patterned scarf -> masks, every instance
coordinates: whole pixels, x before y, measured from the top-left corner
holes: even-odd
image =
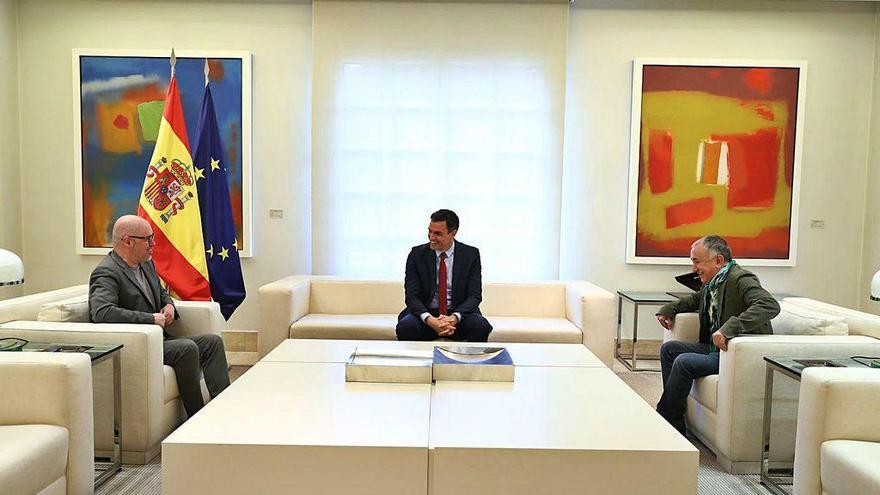
[[[706,306],[709,310],[710,330],[710,336],[720,329],[720,321],[719,306],[721,295],[718,286],[722,284],[726,279],[729,271],[737,263],[731,259],[725,266],[721,268],[717,274],[711,279],[707,285],[705,294],[706,302]],[[710,352],[715,352],[719,350],[710,339]]]

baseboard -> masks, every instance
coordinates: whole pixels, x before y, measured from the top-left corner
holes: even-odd
[[[221,333],[224,343],[225,348],[227,352],[258,352],[259,348],[258,344],[259,336],[259,332],[251,330],[223,330]]]
[[[161,450],[161,441],[145,451],[122,451],[122,463],[140,465],[147,464],[159,454]],[[111,451],[101,450],[95,450],[95,457],[111,457],[112,453]]]
[[[226,355],[228,364],[231,366],[251,366],[257,363],[259,359],[259,352],[227,352]]]

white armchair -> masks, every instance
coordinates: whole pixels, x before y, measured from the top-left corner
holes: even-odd
[[[823,336],[811,335],[756,335],[738,337],[729,342],[727,351],[720,354],[719,374],[696,380],[688,398],[687,420],[690,431],[714,452],[719,463],[730,473],[759,473],[762,449],[763,408],[766,367],[763,356],[811,357],[844,357],[869,353],[874,356],[880,354],[880,340],[868,335]],[[790,462],[794,457],[794,442],[797,412],[798,383],[789,379],[778,379],[774,384],[772,443],[771,459]],[[664,340],[698,341],[699,323],[696,313],[677,315],[673,329],[665,332]],[[866,332],[880,330],[880,318],[855,311],[849,318],[861,320],[850,324],[850,332],[860,329]]]
[[[880,493],[880,421],[876,418],[880,407],[880,369],[836,368],[809,368],[804,371],[801,382],[794,471],[794,495],[853,494]]]
[[[91,362],[86,354],[15,352],[1,352],[0,357],[0,388],[3,392],[3,405],[0,409],[0,487],[5,495],[55,494],[86,495],[93,493],[94,473]]]
[[[160,453],[161,441],[186,418],[179,394],[173,369],[163,365],[163,335],[160,326],[128,324],[100,324],[77,322],[36,321],[40,308],[49,303],[87,297],[87,285],[32,295],[0,302],[0,330],[0,336],[18,337],[33,341],[60,343],[118,343],[124,345],[120,355],[122,386],[122,459],[124,463],[144,464]],[[109,359],[94,368],[95,426],[95,442],[99,454],[109,454],[112,443],[112,363]],[[169,327],[169,333],[177,336],[212,333],[219,335],[225,323],[216,302],[174,302],[182,318]],[[203,395],[208,396],[203,383]],[[11,315],[15,320],[9,321]]]

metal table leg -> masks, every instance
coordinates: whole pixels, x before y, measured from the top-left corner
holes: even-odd
[[[621,357],[620,353],[621,345],[621,339],[622,335],[621,331],[622,319],[622,306],[623,298],[618,294],[618,309],[617,330],[617,334],[615,350],[615,357],[619,359]]]
[[[95,489],[112,476],[121,470],[121,406],[121,371],[120,352],[117,351],[112,354],[113,370],[113,396],[114,410],[113,439],[114,443],[111,464],[105,469],[96,473],[94,484]]]
[[[782,488],[782,485],[791,485],[793,478],[791,474],[791,470],[785,469],[770,469],[770,434],[772,411],[773,388],[774,380],[774,366],[768,362],[766,366],[765,382],[764,409],[762,431],[762,450],[760,479],[762,484],[774,495],[789,495],[789,492]]]
[[[638,331],[639,313],[639,304],[634,302],[634,313],[632,343],[632,350],[631,354],[632,364],[632,370],[638,370],[637,361],[637,342],[638,338],[637,335]]]

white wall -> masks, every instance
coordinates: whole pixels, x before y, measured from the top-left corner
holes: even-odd
[[[859,296],[866,168],[874,52],[874,3],[833,2],[726,2],[705,7],[708,2],[616,2],[576,3],[570,15],[565,148],[564,153],[561,279],[587,279],[609,290],[681,290],[671,276],[689,270],[688,266],[627,265],[624,261],[629,157],[632,61],[636,57],[673,57],[807,60],[808,68],[801,182],[798,255],[796,268],[754,268],[766,287],[773,291],[799,294],[854,307]],[[825,220],[825,230],[810,229],[810,219]]]
[[[869,128],[875,64],[875,4],[867,2],[726,2],[709,6],[697,1],[581,1],[570,14],[560,277],[589,279],[609,289],[675,289],[671,276],[687,268],[624,264],[632,59],[640,56],[805,59],[809,64],[804,135],[798,267],[755,269],[770,290],[802,294],[854,307],[861,298],[862,280],[880,264],[880,255],[870,251],[880,240],[877,216],[865,211],[865,201],[880,194],[880,140],[873,139],[866,197],[866,168],[870,136],[877,136],[880,97],[875,95],[874,126]],[[249,297],[228,326],[241,329],[258,323],[256,287],[285,275],[311,272],[311,165],[310,150],[311,8],[307,5],[128,1],[0,0],[0,115],[14,115],[23,108],[19,132],[14,125],[0,125],[0,241],[24,254],[30,292],[85,282],[98,258],[74,254],[73,132],[71,58],[72,48],[217,49],[251,50],[254,57],[254,221],[255,257],[243,261]],[[283,220],[268,220],[268,208],[285,209]],[[824,219],[825,230],[809,229],[809,219]],[[14,90],[16,45],[20,88]],[[21,180],[22,190],[6,187]]]
[[[285,5],[214,3],[121,2],[37,0],[20,3],[20,104],[22,109],[21,134],[23,249],[28,278],[27,291],[32,292],[86,282],[99,257],[75,255],[73,136],[71,50],[75,48],[184,49],[247,50],[253,53],[253,162],[254,258],[242,260],[248,296],[229,324],[229,328],[245,329],[257,323],[257,287],[287,274],[310,272],[310,102],[311,10],[309,5]],[[269,209],[284,209],[283,220],[267,218]]]
[[[862,262],[862,271],[859,285],[860,291],[858,303],[858,308],[880,315],[880,302],[870,301],[870,283],[874,273],[880,268],[880,211],[878,211],[880,195],[880,66],[877,62],[877,58],[880,53],[880,36],[875,36],[875,44],[873,57],[874,63],[874,85],[871,116],[869,159],[866,174],[866,206],[864,220],[864,228]],[[875,23],[880,29],[880,10],[875,15]]]
[[[20,186],[21,182],[19,156],[19,136],[17,46],[17,9],[15,0],[0,0],[0,82],[0,114],[4,122],[0,125],[0,247],[20,254],[22,245],[20,197]],[[0,299],[18,296],[23,291],[20,286],[0,287]]]

